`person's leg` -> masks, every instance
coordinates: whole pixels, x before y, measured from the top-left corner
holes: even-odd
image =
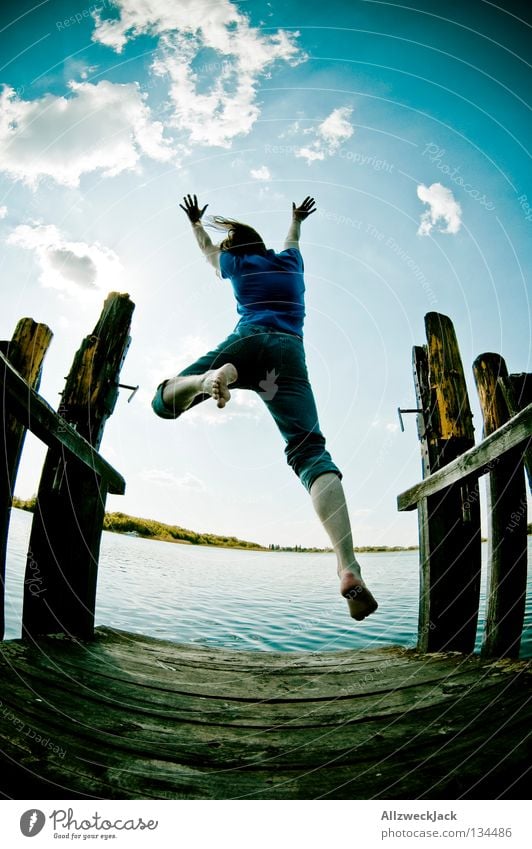
[[[354,554],[350,522],[341,481],[341,473],[326,449],[325,439],[320,429],[314,396],[308,377],[302,341],[280,334],[276,341],[275,358],[268,366],[270,370],[275,368],[278,378],[277,391],[268,396],[260,392],[286,443],[285,451],[288,462],[310,494],[315,509],[330,539],[338,561],[337,571],[340,578],[340,592],[347,599],[350,613],[353,618],[361,620],[377,609],[377,603],[362,579],[359,565]]]
[[[211,396],[216,402],[219,408],[223,408],[231,397],[228,387],[237,381],[238,375],[236,367],[231,363],[227,363],[216,369],[210,369],[198,375],[179,375],[166,381],[162,390],[162,399],[165,405],[179,414],[188,409],[199,395]]]
[[[311,485],[310,493],[315,510],[330,539],[337,558],[337,571],[341,581],[340,592],[347,600],[351,616],[358,620],[362,620],[377,609],[378,604],[362,579],[360,566],[354,552],[350,521],[341,480],[335,472],[326,472],[318,476]]]
[[[162,382],[158,387],[152,402],[152,410],[162,419],[176,419],[185,411],[210,397],[216,400],[218,407],[223,408],[231,397],[228,387],[246,388],[245,380],[246,362],[244,355],[244,341],[239,333],[234,332],[216,348],[208,352],[175,376]]]

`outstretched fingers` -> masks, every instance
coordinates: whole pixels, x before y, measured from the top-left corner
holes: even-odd
[[[316,211],[315,202],[314,198],[307,196],[298,208],[294,206],[294,210],[298,210],[301,214],[302,213],[307,217],[311,214]]]
[[[183,198],[183,204],[179,204],[179,206],[188,216],[192,222],[200,221],[209,204],[206,204],[200,211],[198,203],[197,195],[186,194]]]

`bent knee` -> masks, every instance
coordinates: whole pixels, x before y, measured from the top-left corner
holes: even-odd
[[[342,474],[332,459],[325,446],[325,439],[321,433],[305,433],[288,441],[285,451],[288,463],[308,491],[316,478],[328,472],[333,472],[341,478]]]
[[[178,417],[181,411],[177,411],[163,401],[163,395],[164,387],[168,381],[163,381],[158,387],[151,403],[153,412],[159,417],[165,419],[174,419]]]

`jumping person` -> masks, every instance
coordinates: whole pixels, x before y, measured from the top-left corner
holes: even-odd
[[[355,557],[349,517],[341,481],[342,475],[325,447],[325,440],[320,430],[314,396],[308,377],[303,344],[304,294],[303,260],[299,248],[301,222],[316,211],[314,198],[307,197],[299,207],[292,203],[292,219],[283,249],[279,254],[267,248],[258,232],[241,222],[216,216],[212,219],[214,227],[227,233],[219,245],[214,244],[201,223],[207,205],[200,209],[196,196],[187,195],[180,206],[187,215],[199,246],[208,261],[222,278],[230,278],[240,319],[234,331],[222,343],[172,378],[160,383],[152,403],[153,411],[164,419],[174,419],[193,406],[211,397],[223,409],[231,398],[230,387],[253,390],[262,398],[284,438],[287,461],[310,494],[315,510],[329,537],[336,555],[341,594],[347,599],[350,615],[357,620],[362,620],[377,609],[377,603],[362,579],[360,566]]]

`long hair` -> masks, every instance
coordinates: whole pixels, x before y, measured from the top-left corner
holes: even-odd
[[[230,251],[236,255],[255,254],[265,255],[268,252],[266,246],[261,236],[255,229],[248,225],[233,219],[228,219],[221,216],[211,216],[209,224],[212,228],[226,232],[227,236],[222,241],[219,246],[220,250],[225,251]]]

